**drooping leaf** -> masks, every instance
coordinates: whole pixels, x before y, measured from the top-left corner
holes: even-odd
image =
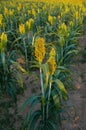
[[[54,79],[54,84],[55,82],[58,88],[59,88],[62,93],[62,96],[65,98],[63,99],[67,99],[67,90],[65,88],[63,83],[58,79],[56,79],[55,81]]]
[[[29,74],[28,73],[19,63],[12,61],[11,61],[14,66],[23,73],[25,74]]]
[[[21,111],[25,109],[26,106],[32,104],[30,103],[36,102],[34,101],[40,102],[40,95],[34,96],[36,95],[29,97],[20,108],[19,110]]]

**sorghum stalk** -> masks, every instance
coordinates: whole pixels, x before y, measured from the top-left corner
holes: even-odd
[[[46,111],[47,111],[47,120],[48,118],[49,108],[50,96],[51,92],[52,80],[52,76],[50,76],[50,82],[49,87],[48,100]]]
[[[43,81],[42,70],[40,66],[40,76],[41,84],[42,96],[42,102],[43,112],[42,110],[43,114],[42,112],[43,116],[43,122],[45,118],[45,105],[44,107],[45,103],[44,92]]]
[[[28,63],[27,52],[26,43],[24,37],[23,39],[24,47],[25,51],[25,55],[26,65],[26,67]]]

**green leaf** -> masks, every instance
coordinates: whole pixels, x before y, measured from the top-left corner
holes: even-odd
[[[41,97],[39,101],[38,100],[34,100],[31,104],[31,107],[30,105],[29,110],[24,120],[24,127],[28,126],[31,121],[32,115],[32,111],[33,111],[36,104],[39,103],[39,102],[41,99]]]
[[[55,105],[57,109],[59,108],[60,104],[59,98],[58,94],[54,91],[52,93],[52,97]]]
[[[67,52],[64,58],[66,58],[68,55],[73,54],[77,54],[79,52],[76,50],[71,50]]]
[[[25,102],[20,108],[19,110],[21,111],[24,110],[27,105],[31,104],[36,101],[39,102],[40,102],[40,98],[41,100],[40,95],[34,96],[36,95],[29,97]]]
[[[31,120],[30,118],[31,121],[30,126],[30,130],[35,130],[35,127],[38,120],[41,115],[41,110],[37,110],[34,112],[33,113],[31,116]]]
[[[54,121],[52,120],[48,120],[48,122],[49,130],[57,130],[57,127]]]
[[[17,80],[21,88],[23,88],[23,81],[22,76],[18,71],[16,75],[17,76]]]
[[[47,65],[46,63],[42,65],[43,73],[45,78],[45,82],[46,88],[47,88],[49,80],[49,70],[48,63]]]
[[[63,83],[58,79],[55,79],[57,80],[52,81],[56,83],[58,88],[59,88],[63,95],[62,95],[66,100],[67,98],[67,92],[65,88]]]
[[[66,94],[67,94],[67,92],[65,88],[63,83],[58,79],[54,80],[54,81],[58,86],[60,90]]]
[[[23,73],[26,74],[28,74],[28,72],[18,63],[11,60],[11,63],[19,70]]]
[[[2,64],[3,64],[4,72],[6,68],[5,67],[6,61],[5,57],[5,53],[4,50],[2,51],[1,52]]]

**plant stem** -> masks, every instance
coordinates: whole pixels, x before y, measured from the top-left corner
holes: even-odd
[[[24,38],[23,41],[25,50],[25,54],[26,64],[26,67],[28,62],[27,55],[27,50],[25,40]]]
[[[42,96],[42,100],[43,112],[43,122],[45,118],[44,113],[45,115],[45,105],[44,107],[45,103],[44,92],[43,82],[42,71],[41,66],[40,68],[40,74],[41,86]]]
[[[47,113],[47,117],[48,119],[49,112],[49,108],[50,96],[51,92],[52,80],[52,75],[50,78],[49,90],[48,97],[47,110],[46,109]]]

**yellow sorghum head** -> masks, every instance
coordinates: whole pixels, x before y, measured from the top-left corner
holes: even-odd
[[[32,19],[30,19],[27,21],[26,22],[26,28],[28,31],[32,29],[34,24],[34,19],[30,18]]]
[[[49,20],[50,24],[52,24],[53,18],[53,17],[49,15],[48,18],[48,22]]]
[[[28,15],[31,15],[31,10],[28,10]]]
[[[74,24],[73,21],[70,21],[69,23],[70,27],[73,27]]]
[[[4,8],[4,14],[6,17],[9,13],[9,12],[7,8]]]
[[[2,24],[3,21],[3,17],[1,13],[0,16],[0,27],[3,23]]]
[[[48,20],[51,25],[55,24],[56,20],[56,17],[54,16],[49,15],[48,18]]]
[[[17,8],[18,12],[21,10],[19,6]]]
[[[63,23],[58,27],[58,32],[62,38],[63,37],[68,38],[69,34],[69,28],[65,25],[67,24]]]
[[[20,34],[25,34],[25,29],[24,24],[20,24],[19,26],[19,30]]]
[[[80,19],[79,18],[79,12],[77,11],[76,10],[75,15],[76,20]]]
[[[45,47],[45,39],[43,38],[38,38],[35,43],[35,54],[36,60],[40,63],[42,63],[43,60],[46,52]]]
[[[56,69],[56,64],[55,57],[51,57],[53,56],[49,57],[48,61],[47,62],[47,63],[49,67],[49,71],[50,75],[53,75]]]
[[[14,12],[14,10],[9,10],[9,15],[12,16],[13,16]]]
[[[23,10],[23,4],[19,4],[17,8],[17,9],[19,12],[22,8]]]
[[[7,42],[7,36],[4,32],[2,33],[0,39],[1,37],[1,43],[4,44]]]
[[[66,6],[64,13],[67,14],[69,12],[69,8]]]
[[[30,22],[28,21],[26,21],[26,29],[29,30],[30,28]]]
[[[36,13],[35,9],[32,9],[32,14],[35,18],[36,17]]]
[[[34,19],[30,18],[29,20],[30,24],[30,28],[32,28],[34,23]]]
[[[67,29],[67,27],[65,23],[64,22],[61,26],[61,27],[65,32]]]
[[[55,48],[52,48],[49,55],[51,56],[49,57],[55,57],[56,55],[56,53]]]
[[[61,16],[59,15],[58,15],[58,20],[59,24],[61,20]]]
[[[86,15],[86,8],[84,6],[82,9],[84,15]]]

